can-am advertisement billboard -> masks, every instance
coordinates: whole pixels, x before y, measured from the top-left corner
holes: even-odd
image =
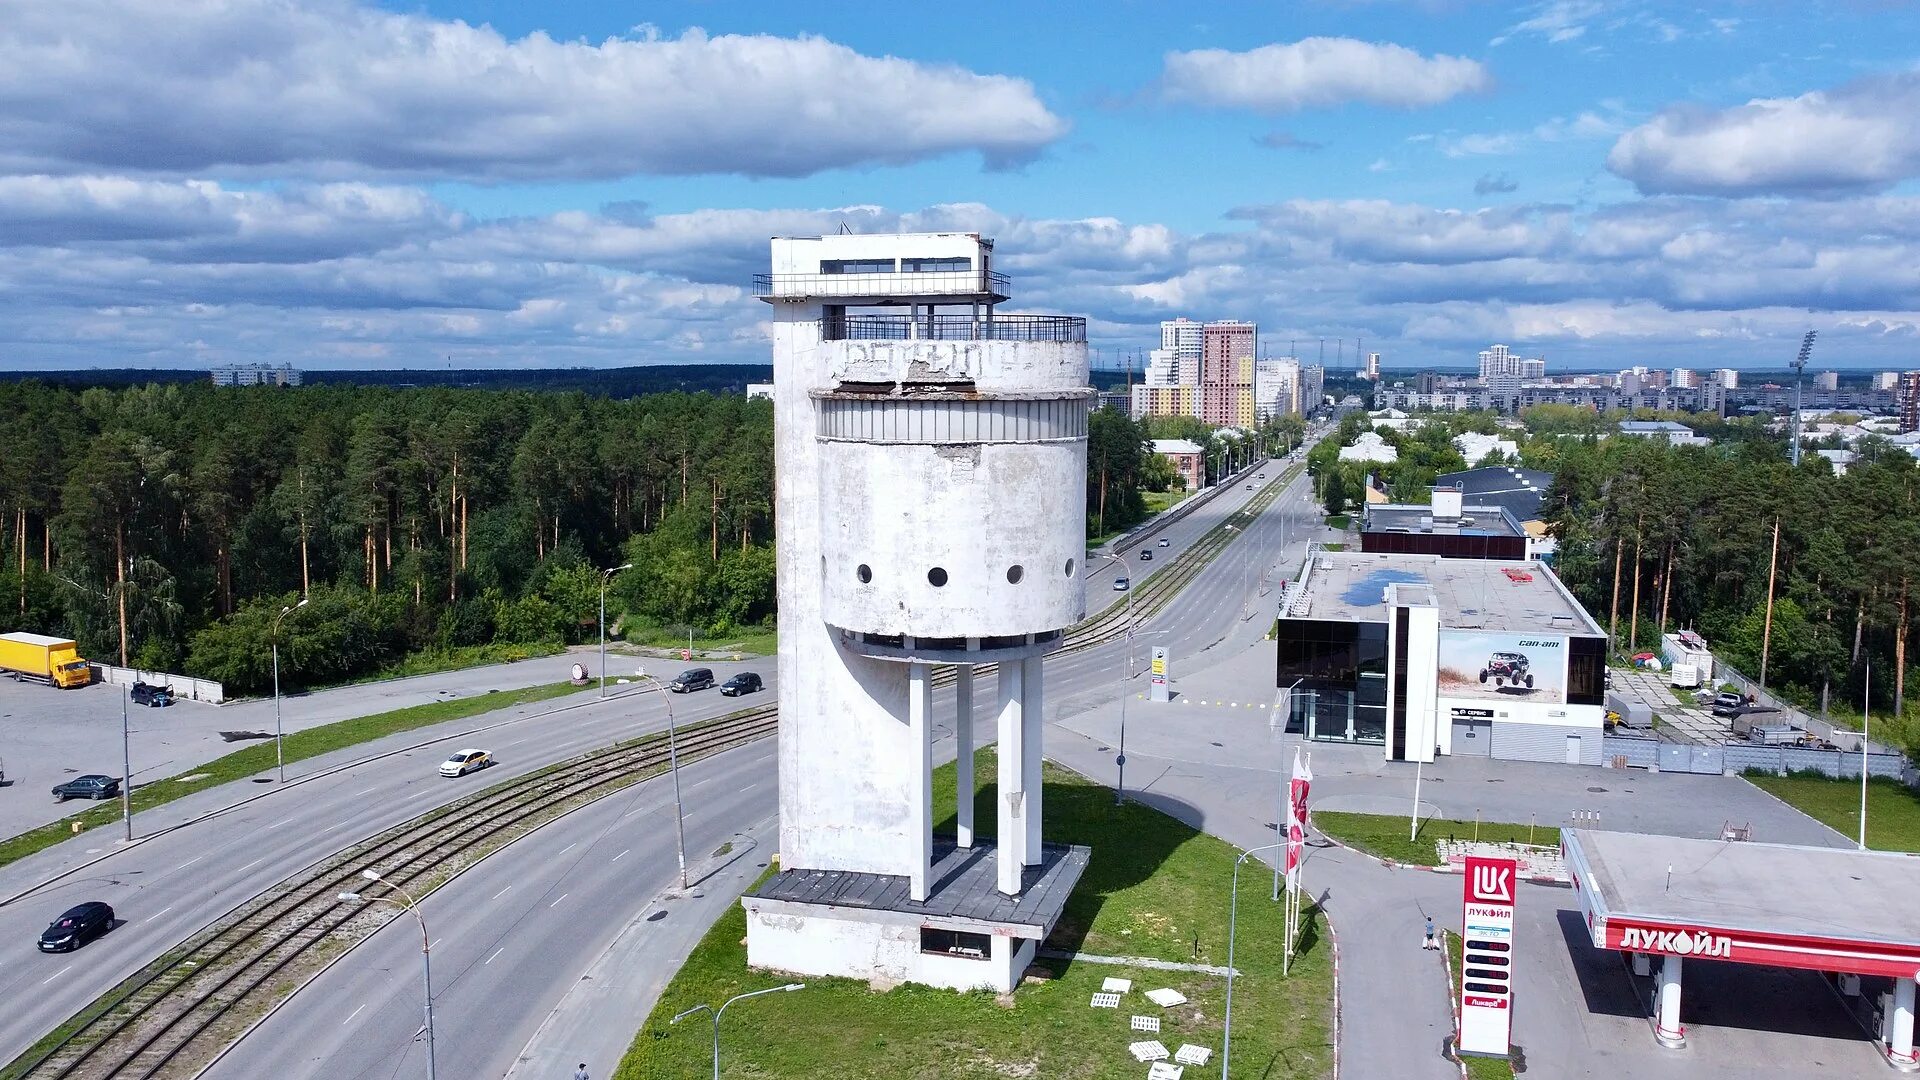
[[[1443,698],[1464,698],[1563,705],[1567,699],[1567,646],[1565,637],[1525,633],[1443,630],[1439,634],[1437,658],[1438,695]]]

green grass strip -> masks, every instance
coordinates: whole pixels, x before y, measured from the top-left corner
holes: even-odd
[[[554,699],[586,688],[562,682],[429,703],[358,717],[287,734],[284,739],[285,759],[289,764],[402,732],[520,705]],[[131,800],[135,814],[229,782],[248,778],[273,769],[277,758],[273,739],[255,743],[172,777],[140,784],[134,789]],[[71,838],[75,821],[86,831],[119,824],[121,805],[117,798],[0,842],[0,866],[4,866]]]
[[[1468,1080],[1513,1080],[1515,1073],[1510,1059],[1472,1055],[1460,1055],[1459,1060],[1464,1066]],[[1450,992],[1453,1001],[1457,1001],[1460,994],[1460,979],[1463,968],[1463,938],[1453,930],[1442,930],[1442,936],[1450,961]]]
[[[1543,846],[1558,846],[1559,828],[1548,826],[1436,818],[1422,819],[1417,837],[1409,839],[1409,821],[1408,817],[1327,811],[1313,811],[1312,825],[1330,837],[1380,858],[1403,864],[1427,866],[1438,865],[1435,843],[1442,839],[1476,840],[1483,842],[1533,844]]]
[[[1858,837],[1861,789],[1859,779],[1839,779],[1802,774],[1783,777],[1747,774],[1745,779],[1849,838]],[[1868,781],[1867,820],[1867,842],[1871,849],[1896,851],[1920,851],[1920,794],[1891,778],[1873,778]]]

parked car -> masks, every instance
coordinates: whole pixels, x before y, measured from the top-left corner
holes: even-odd
[[[1711,708],[1712,715],[1724,718],[1730,718],[1749,704],[1747,698],[1741,694],[1733,692],[1720,692],[1714,696]]]
[[[1166,548],[1170,546],[1170,538],[1163,537],[1158,540],[1158,546],[1162,548]]]
[[[57,802],[71,798],[84,798],[103,800],[117,796],[120,792],[121,782],[118,778],[101,774],[88,774],[73,778],[53,788],[52,793]]]
[[[130,693],[133,704],[151,707],[167,707],[174,703],[174,694],[171,686],[161,686],[137,681],[132,685]]]
[[[691,668],[682,672],[668,683],[668,689],[675,693],[685,693],[713,687],[715,683],[713,672],[707,668]]]
[[[96,939],[112,929],[115,916],[112,908],[104,902],[89,901],[70,908],[50,924],[40,935],[38,947],[41,952],[73,951],[89,941]]]
[[[1139,560],[1145,562],[1152,561],[1153,556],[1151,549],[1142,549],[1139,554]]]
[[[1483,684],[1492,681],[1497,687],[1509,684],[1531,688],[1535,680],[1529,671],[1529,661],[1525,655],[1515,652],[1495,652],[1479,673],[1479,681]]]
[[[759,674],[751,672],[740,672],[721,685],[718,690],[722,696],[736,696],[760,691],[765,687]]]
[[[438,772],[444,777],[459,777],[489,767],[495,763],[488,750],[470,748],[458,751],[441,764]]]
[[[1116,578],[1113,585],[1114,591],[1125,591],[1129,589],[1130,585],[1130,578],[1123,576]]]

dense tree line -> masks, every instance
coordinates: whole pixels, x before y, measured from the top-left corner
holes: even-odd
[[[78,389],[30,382],[0,383],[0,518],[7,524],[0,588],[13,628],[71,634],[92,657],[225,679],[243,691],[264,685],[274,621],[303,595],[310,604],[282,621],[282,673],[297,684],[375,671],[411,651],[493,643],[583,640],[595,631],[601,566],[636,564],[613,581],[609,613],[721,632],[770,620],[773,609],[771,407],[736,396],[661,394],[619,402],[578,393],[311,386],[295,390],[174,385]]]

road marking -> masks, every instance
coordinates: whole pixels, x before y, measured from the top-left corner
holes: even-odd
[[[172,905],[169,906],[154,914],[154,915],[143,921],[147,923],[154,921],[166,913],[166,912],[171,910]]]
[[[351,797],[355,798],[375,792],[378,788],[369,788],[356,793]]]
[[[414,795],[408,797],[409,801],[412,799],[416,799],[433,793],[432,789],[427,789],[419,792]]]
[[[342,821],[330,826],[323,830],[323,833],[334,831],[334,830],[345,826],[348,822]]]
[[[430,951],[431,947],[439,945],[442,939],[434,939],[428,946]]]
[[[197,856],[179,865],[176,869],[183,869],[201,860],[205,856]]]
[[[569,844],[559,852],[557,854],[563,855],[577,845],[577,841]]]
[[[550,908],[556,906],[571,894],[563,894],[550,904]]]
[[[43,981],[43,985],[51,982],[67,972],[70,971],[73,965],[70,964]]]
[[[365,1003],[363,1003],[353,1011],[346,1020],[342,1022],[342,1026],[345,1026],[353,1021],[366,1006]]]
[[[511,890],[512,885],[510,884],[494,895],[491,899],[497,900]]]
[[[748,785],[743,788],[739,789],[742,793],[753,790],[759,786],[758,782]]]
[[[267,827],[270,830],[275,829],[296,819],[291,817],[275,823]]]
[[[612,860],[609,862],[617,862],[619,859],[624,857],[628,853],[630,849],[624,850]]]
[[[504,947],[503,947],[485,961],[484,963],[489,964],[496,958],[504,952]]]
[[[253,867],[264,861],[264,858],[260,859],[257,859],[241,867],[236,873],[244,872],[244,871]]]
[[[708,778],[700,780],[689,786],[689,790],[696,788],[712,781],[715,777],[708,777]]]

